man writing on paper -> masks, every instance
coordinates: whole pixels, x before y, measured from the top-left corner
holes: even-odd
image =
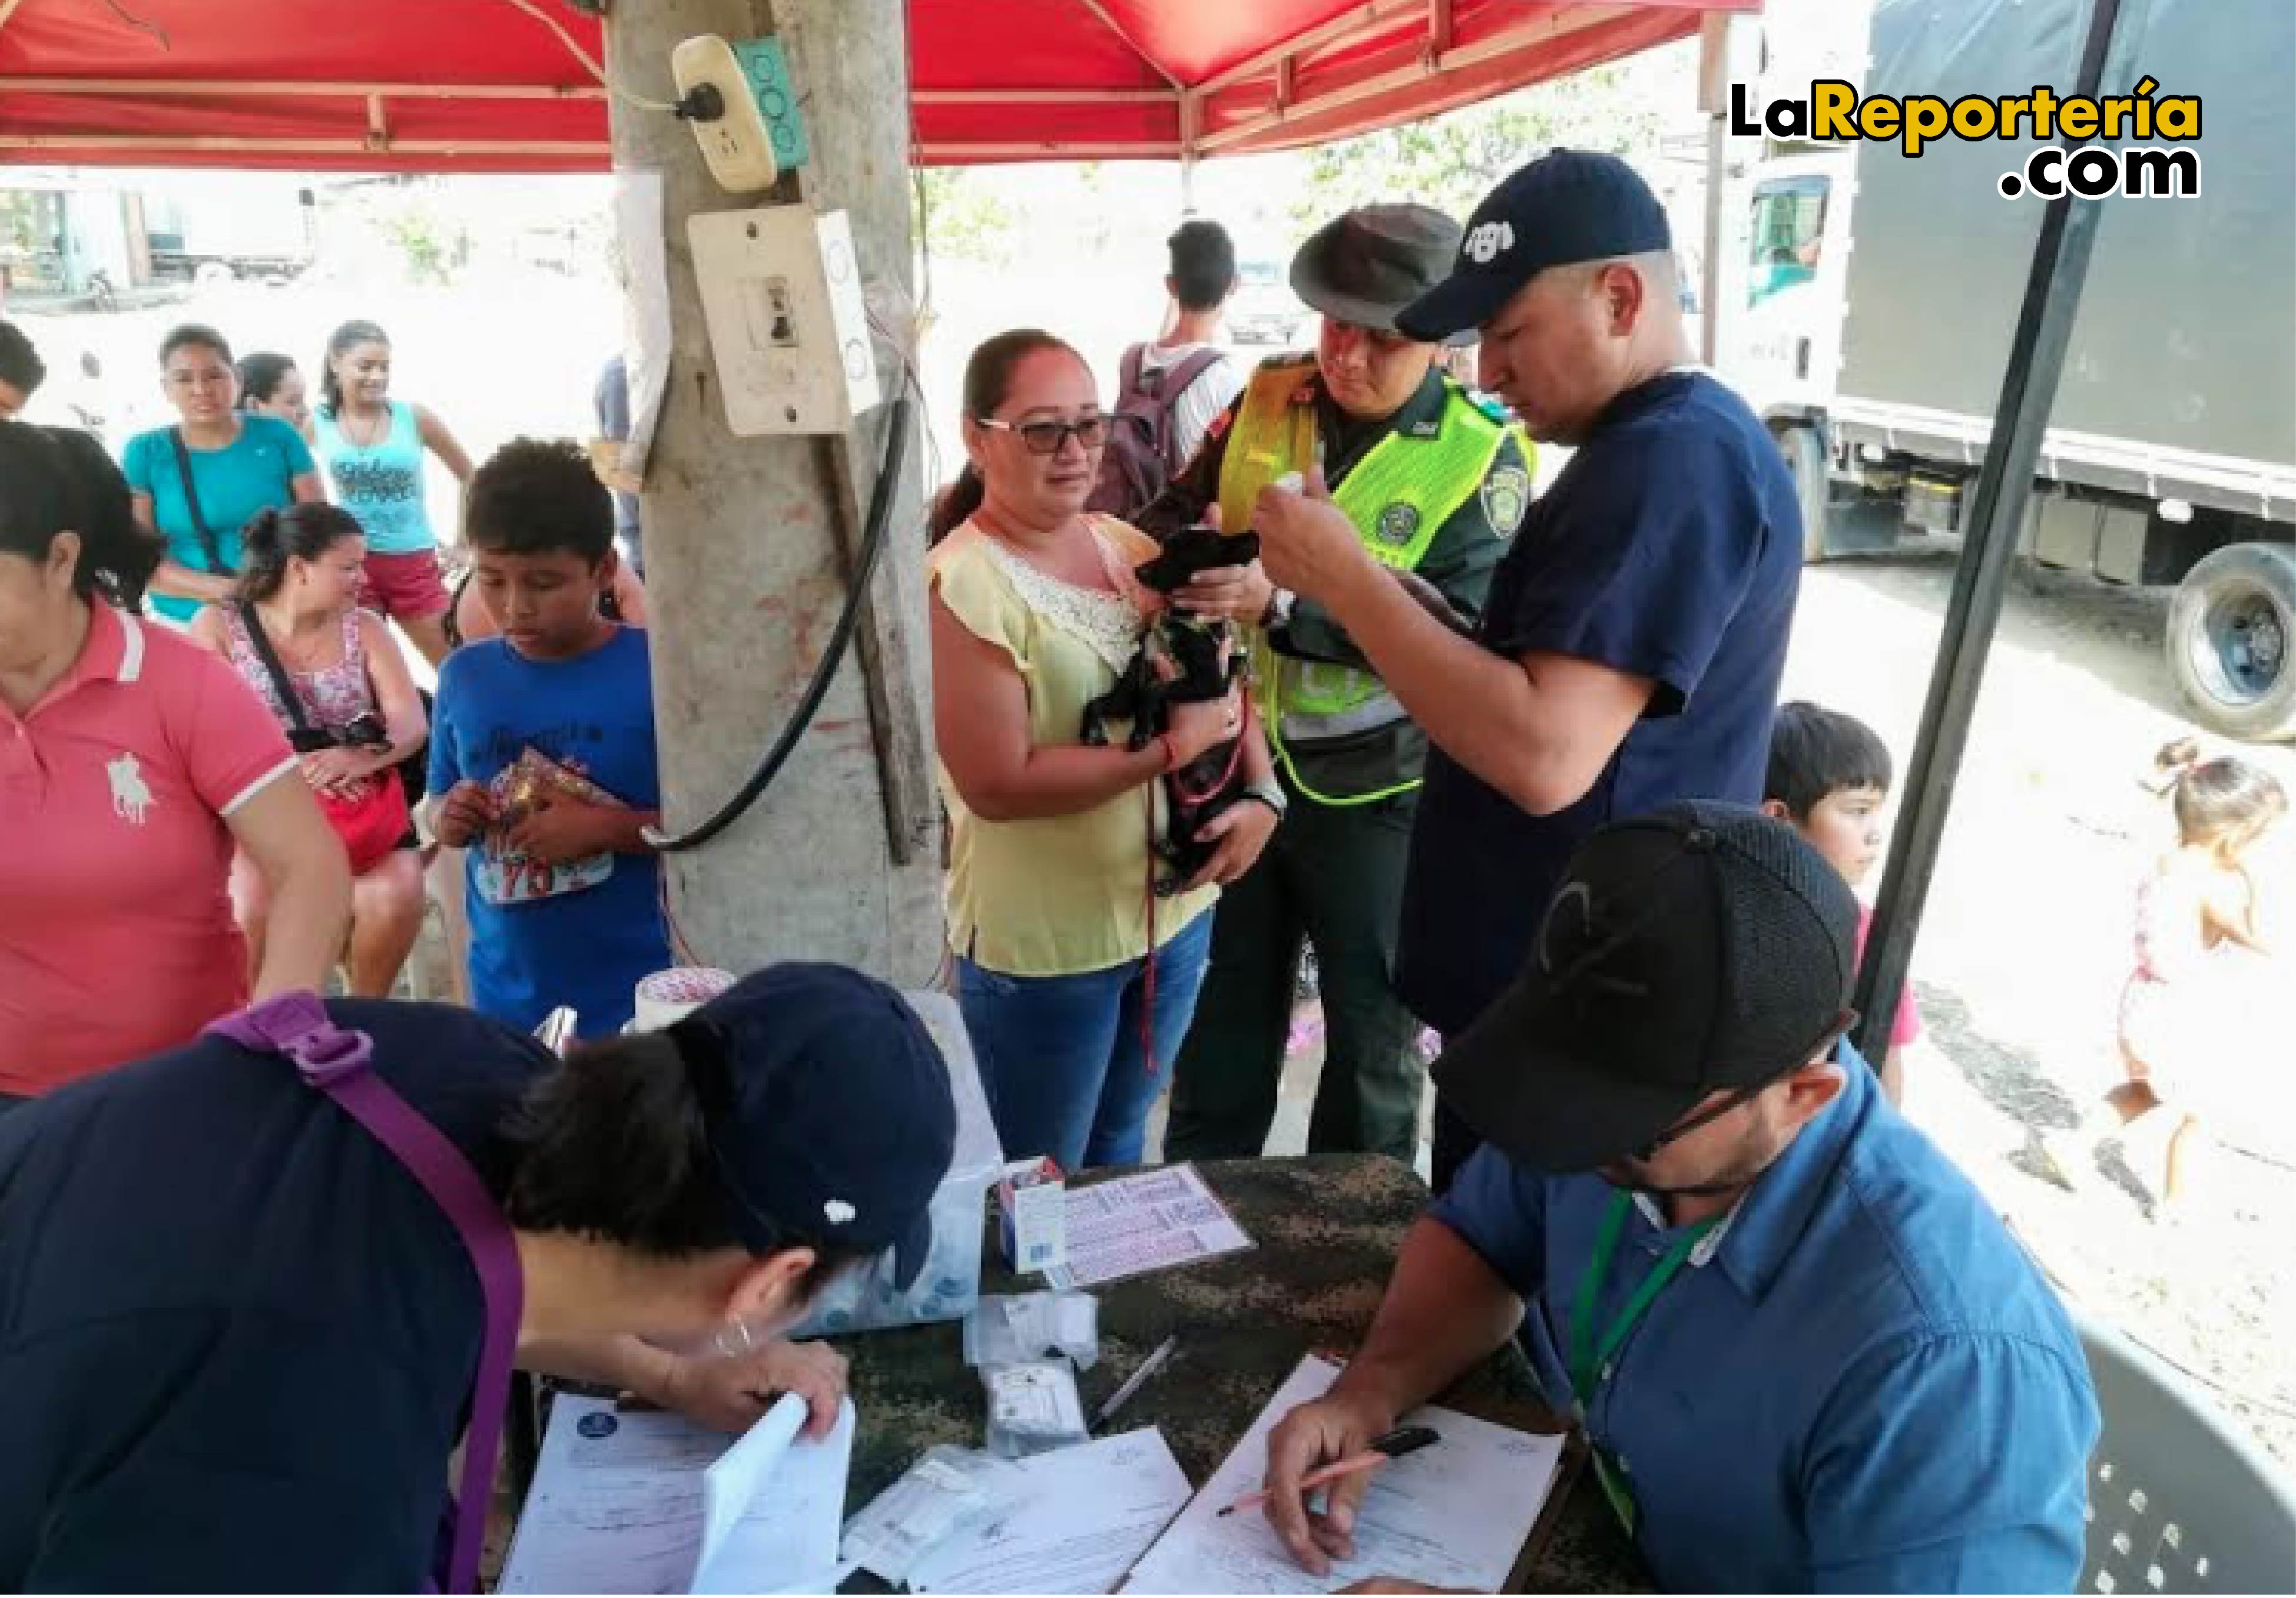
[[[1293,1411],[1269,1440],[1270,1520],[1300,1563],[1319,1572],[1346,1549],[1366,1477],[1349,1478],[1316,1513],[1298,1484],[1316,1464],[1356,1452],[1521,1331],[1551,1404],[1584,1418],[1603,1490],[1663,1589],[1695,1591],[2070,1591],[2083,1560],[2085,1469],[2100,1422],[2083,1352],[2062,1308],[1976,1189],[1888,1103],[1871,1071],[1844,1042],[1857,910],[1847,887],[1789,825],[1736,806],[1688,803],[1598,831],[1571,857],[1519,981],[1436,1066],[1435,1077],[1483,1145],[1408,1240],[1366,1343],[1325,1397]]]
[[[1412,339],[1436,340],[1480,327],[1480,386],[1505,400],[1535,439],[1570,445],[1576,454],[1528,515],[1495,572],[1472,638],[1460,637],[1385,578],[1340,509],[1310,494],[1263,490],[1251,517],[1271,578],[1323,607],[1434,746],[1413,833],[1397,943],[1396,989],[1412,1011],[1447,1038],[1462,1033],[1507,986],[1572,848],[1596,827],[1680,798],[1759,801],[1799,579],[1801,545],[1796,494],[1776,449],[1744,401],[1689,361],[1665,210],[1643,180],[1617,157],[1556,150],[1524,166],[1495,188],[1470,219],[1449,277],[1398,313],[1395,325]],[[1433,1173],[1440,1192],[1472,1145],[1439,1094]]]

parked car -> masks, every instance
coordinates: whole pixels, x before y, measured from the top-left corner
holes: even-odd
[[[1238,263],[1239,287],[1226,306],[1226,319],[1230,334],[1238,343],[1299,344],[1312,312],[1290,289],[1283,264],[1271,260],[1248,260]]]

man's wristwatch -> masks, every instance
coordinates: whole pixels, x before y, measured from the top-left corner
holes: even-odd
[[[1259,803],[1270,810],[1280,822],[1286,817],[1289,801],[1279,785],[1271,782],[1262,785],[1256,785],[1246,788],[1239,797]]]
[[[1270,598],[1259,620],[1259,625],[1264,630],[1286,626],[1291,622],[1297,597],[1292,591],[1280,588],[1271,589]]]

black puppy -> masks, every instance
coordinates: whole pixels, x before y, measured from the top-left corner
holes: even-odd
[[[1168,605],[1151,622],[1132,659],[1109,692],[1088,703],[1082,715],[1081,740],[1095,746],[1107,744],[1109,719],[1129,719],[1128,747],[1136,751],[1169,728],[1171,704],[1219,699],[1226,695],[1245,671],[1246,661],[1233,628],[1225,619],[1201,617]],[[1229,738],[1163,779],[1171,822],[1156,848],[1161,864],[1153,887],[1160,897],[1175,894],[1209,860],[1216,846],[1197,837],[1200,828],[1237,803],[1246,787],[1236,739]],[[1228,536],[1201,523],[1182,529],[1167,540],[1157,556],[1135,569],[1142,584],[1168,596],[1177,592],[1201,572],[1250,564],[1260,553],[1256,532]]]

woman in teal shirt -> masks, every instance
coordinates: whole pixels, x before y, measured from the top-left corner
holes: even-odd
[[[308,446],[291,425],[276,418],[238,411],[238,382],[229,346],[220,334],[206,326],[186,324],[169,332],[160,349],[163,391],[181,418],[178,425],[142,432],[129,441],[122,462],[137,523],[165,540],[166,553],[150,585],[149,604],[162,619],[181,626],[204,605],[233,598],[241,556],[240,529],[258,512],[324,498],[316,465]]]

